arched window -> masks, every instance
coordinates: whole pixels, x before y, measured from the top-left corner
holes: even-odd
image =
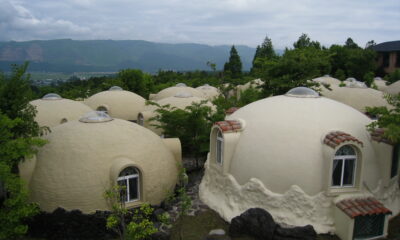
[[[108,114],[108,109],[104,106],[100,106],[99,107],[98,106],[96,110],[98,111],[101,111]]]
[[[126,202],[132,202],[136,201],[140,199],[140,175],[139,170],[133,167],[129,167],[122,170],[117,179],[118,186],[119,185],[124,187],[124,188],[121,193],[121,201]]]
[[[60,124],[64,124],[65,123],[69,121],[65,118],[63,118],[60,122]]]
[[[400,144],[396,144],[393,149],[392,159],[391,166],[391,175],[390,173],[391,178],[397,177],[398,173],[400,158]]]
[[[219,129],[217,132],[216,141],[216,153],[215,151],[216,157],[216,162],[221,165],[222,165],[223,161],[223,155],[224,141],[222,133]]]
[[[349,145],[345,145],[336,151],[335,156],[333,160],[332,174],[332,178],[331,187],[353,187],[355,184],[355,178],[357,159],[356,150]]]

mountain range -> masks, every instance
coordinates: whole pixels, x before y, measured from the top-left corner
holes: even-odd
[[[223,68],[224,63],[228,61],[231,46],[226,45],[214,46],[190,43],[180,44],[157,43],[139,40],[82,40],[61,39],[57,40],[40,40],[20,42],[11,41],[9,42],[0,42],[0,71],[8,71],[11,64],[15,63],[19,64],[25,61],[30,61],[29,71],[56,72],[72,73],[73,72],[114,72],[126,68],[133,68],[152,73],[162,70],[188,71],[195,70],[212,70],[205,64],[209,61],[216,64],[218,70]],[[255,53],[255,48],[239,45],[236,48],[241,58],[243,66],[243,70],[249,70]]]

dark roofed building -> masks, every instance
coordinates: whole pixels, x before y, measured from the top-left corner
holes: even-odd
[[[378,65],[383,68],[386,73],[390,73],[395,71],[396,69],[400,69],[400,40],[396,41],[394,41],[386,42],[378,44],[375,46],[373,46],[373,49],[378,52]]]

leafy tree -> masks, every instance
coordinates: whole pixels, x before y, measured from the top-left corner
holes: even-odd
[[[235,79],[235,78],[239,78],[242,77],[242,63],[237,51],[234,45],[231,47],[229,61],[225,63],[224,68],[224,73]]]
[[[298,49],[312,47],[316,48],[321,49],[321,46],[319,42],[317,41],[311,41],[308,35],[304,33],[299,37],[299,38],[293,45],[295,49]]]
[[[134,92],[144,97],[147,97],[151,91],[153,86],[153,82],[150,76],[137,69],[124,69],[119,72],[117,76],[123,83],[126,88],[126,90]]]
[[[272,59],[276,57],[276,54],[273,47],[271,39],[266,36],[261,46],[257,46],[256,52],[252,62],[253,66],[250,72],[256,76],[259,74],[260,70],[262,67],[260,66],[263,60],[265,60]]]
[[[354,48],[359,48],[359,46],[354,42],[352,38],[348,38],[345,43],[345,47],[347,48],[351,48],[356,49]]]
[[[376,42],[373,40],[371,40],[367,42],[365,48],[366,49],[370,49],[375,46],[376,46]]]
[[[206,65],[209,66],[212,70],[214,73],[216,70],[216,63],[210,62],[212,61],[207,61]]]
[[[375,121],[368,125],[368,129],[372,131],[377,128],[381,128],[385,129],[384,133],[384,137],[385,137],[395,143],[400,143],[400,94],[394,96],[390,95],[386,95],[386,100],[387,98],[388,103],[394,106],[391,110],[386,107],[372,107],[374,108],[367,107],[367,112],[373,115],[378,117],[377,121]]]

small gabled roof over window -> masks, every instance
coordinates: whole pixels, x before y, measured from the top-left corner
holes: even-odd
[[[382,128],[378,128],[374,129],[371,133],[371,139],[378,142],[381,142],[393,145],[393,142],[392,142],[388,139],[385,137],[384,136],[384,129]]]
[[[392,212],[388,209],[379,201],[372,197],[367,198],[349,199],[348,199],[340,201],[341,202],[336,203],[336,206],[351,218],[354,218],[359,216],[363,216],[377,214],[392,214]]]
[[[220,121],[213,124],[216,125],[220,128],[222,132],[226,133],[227,132],[237,132],[242,130],[242,125],[240,121],[236,120],[228,120],[224,121]]]
[[[332,131],[326,135],[323,142],[327,145],[333,148],[335,148],[339,145],[345,142],[353,142],[361,145],[362,146],[363,146],[363,142],[361,141],[349,134],[341,131]]]

